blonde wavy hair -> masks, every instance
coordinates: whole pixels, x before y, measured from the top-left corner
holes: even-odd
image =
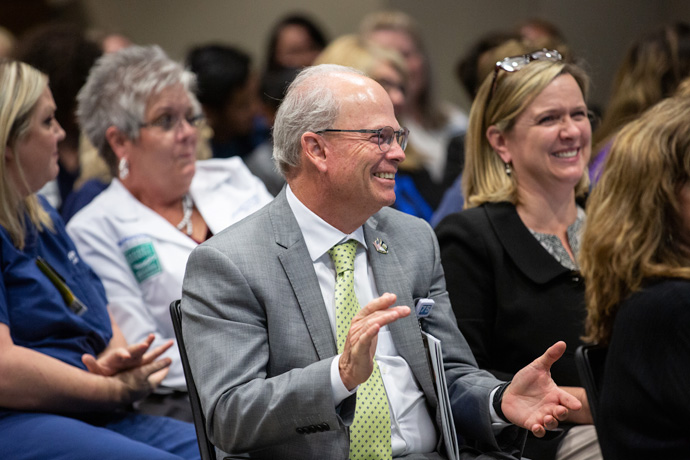
[[[53,224],[49,215],[40,204],[34,193],[23,199],[7,172],[6,163],[7,146],[13,147],[28,134],[33,113],[39,99],[48,83],[47,76],[27,64],[11,60],[0,60],[0,131],[0,225],[8,231],[15,247],[23,250],[25,243],[25,215],[41,232],[46,228],[53,230]],[[20,180],[26,182],[20,160],[17,164]]]
[[[488,75],[481,86],[471,107],[466,142],[465,165],[462,179],[463,191],[465,198],[465,208],[472,208],[487,202],[495,202],[508,201],[514,204],[518,203],[516,175],[508,176],[505,172],[505,165],[499,156],[492,148],[486,135],[487,129],[494,124],[501,132],[509,132],[514,126],[517,119],[538,95],[558,76],[568,74],[573,76],[581,90],[585,101],[588,95],[589,79],[585,72],[577,65],[562,61],[544,61],[531,62],[519,71],[511,72],[499,70],[493,94],[489,100],[493,82],[493,72]],[[589,185],[589,177],[586,171],[575,188],[576,196],[582,196],[587,193]]]
[[[587,305],[586,340],[605,344],[609,343],[613,325],[620,303],[632,293],[640,289],[645,279],[663,277],[676,277],[690,279],[690,255],[680,247],[682,229],[678,191],[690,182],[690,97],[676,97],[662,101],[620,131],[613,144],[603,174],[588,201],[588,216],[580,252],[580,267],[586,281],[586,301]]]

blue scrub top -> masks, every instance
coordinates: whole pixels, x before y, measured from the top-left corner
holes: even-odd
[[[77,367],[85,369],[80,357],[85,353],[97,355],[105,349],[112,336],[111,324],[107,309],[107,301],[104,288],[100,280],[87,264],[81,260],[73,243],[66,232],[64,222],[44,198],[38,196],[41,204],[51,216],[55,228],[54,232],[46,228],[40,233],[27,217],[26,223],[27,235],[25,249],[19,250],[14,246],[6,229],[0,226],[1,251],[0,256],[0,322],[8,324],[14,344],[35,350]],[[66,284],[89,310],[80,316],[71,311],[57,288],[36,265],[36,256],[41,256],[64,279]]]

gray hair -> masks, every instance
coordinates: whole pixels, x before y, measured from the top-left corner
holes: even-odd
[[[187,93],[195,110],[199,112],[200,106],[193,92],[196,84],[195,75],[176,62],[170,59],[159,46],[131,46],[114,53],[103,55],[92,68],[85,84],[78,94],[77,116],[82,130],[106,161],[112,172],[116,171],[117,159],[106,139],[106,131],[110,126],[114,126],[132,140],[138,139],[140,126],[144,119],[147,104],[150,98],[170,86],[181,84]]]
[[[286,95],[277,112],[273,130],[274,151],[273,156],[276,167],[285,178],[290,169],[300,165],[301,151],[301,136],[306,132],[315,132],[330,128],[338,117],[340,112],[341,104],[333,90],[328,77],[337,74],[351,74],[364,76],[364,73],[352,68],[333,64],[323,64],[318,66],[308,67],[301,71],[288,88]]]

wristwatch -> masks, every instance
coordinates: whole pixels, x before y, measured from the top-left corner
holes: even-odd
[[[506,389],[510,385],[510,381],[500,385],[494,394],[493,401],[493,407],[497,415],[504,421],[508,423],[511,423],[504,414],[502,410],[502,403],[503,395]]]

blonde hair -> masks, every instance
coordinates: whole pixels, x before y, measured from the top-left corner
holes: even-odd
[[[505,165],[499,156],[492,148],[486,136],[487,128],[494,125],[502,132],[509,132],[513,127],[516,120],[535,98],[557,77],[564,74],[573,76],[581,90],[586,101],[588,91],[589,79],[583,70],[575,64],[558,61],[533,61],[519,71],[511,72],[499,70],[493,94],[489,100],[493,84],[493,72],[486,77],[471,107],[469,123],[466,139],[466,149],[465,164],[462,180],[466,208],[472,208],[487,202],[495,202],[508,201],[516,205],[518,199],[515,175],[509,176],[505,173]],[[575,189],[576,195],[581,196],[588,192],[589,178],[586,170]]]
[[[326,64],[335,64],[354,68],[363,72],[368,76],[372,78],[378,64],[382,62],[389,64],[405,79],[407,73],[404,61],[401,55],[393,50],[383,48],[373,43],[364,40],[356,34],[348,34],[337,38],[328,45],[318,56],[313,65]]]
[[[39,99],[48,84],[48,77],[32,67],[22,62],[7,60],[0,60],[0,131],[0,225],[8,231],[15,247],[23,250],[25,243],[25,214],[40,232],[45,228],[54,229],[49,215],[40,204],[34,193],[23,199],[9,175],[6,166],[7,147],[13,147],[28,134],[33,113]],[[16,162],[21,181],[26,182],[20,161]]]
[[[686,97],[690,96],[690,77],[685,77],[687,78],[683,79],[676,90],[674,94],[675,96]]]
[[[690,125],[687,118],[690,111],[690,97],[677,97],[662,101],[622,129],[614,141],[602,176],[588,201],[588,216],[580,253],[580,267],[586,281],[585,293],[587,304],[586,340],[605,344],[609,342],[615,317],[621,302],[632,293],[640,289],[645,278],[670,277],[690,278],[690,256],[679,247],[682,229],[678,191],[690,181]]]

